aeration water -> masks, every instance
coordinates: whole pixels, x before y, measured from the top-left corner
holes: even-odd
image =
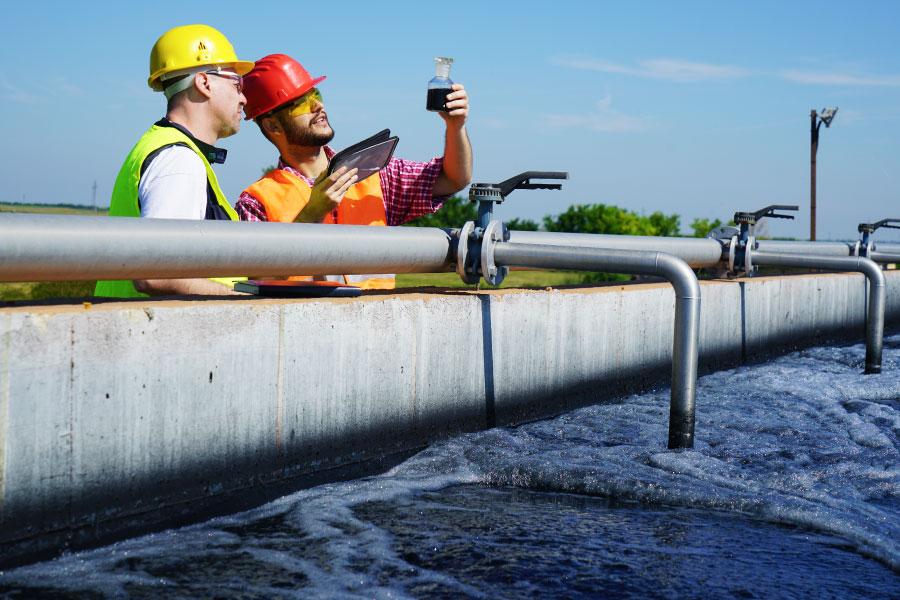
[[[812,348],[760,364],[715,373],[699,379],[696,448],[690,452],[665,450],[668,389],[615,400],[597,398],[598,404],[545,421],[470,434],[436,444],[383,475],[304,490],[251,511],[133,539],[0,574],[0,591],[12,597],[32,597],[43,592],[54,597],[388,597],[789,597],[890,598],[900,594],[900,335],[886,338],[882,376],[861,376],[865,346]]]

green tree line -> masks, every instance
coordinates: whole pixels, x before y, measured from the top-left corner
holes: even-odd
[[[602,204],[575,204],[559,215],[546,215],[542,220],[543,228],[548,231],[558,232],[658,236],[681,236],[681,217],[676,214],[667,214],[657,211],[645,216],[614,205]],[[457,196],[450,197],[438,212],[415,219],[406,225],[413,226],[449,228],[460,227],[463,223],[477,219],[477,210],[475,204]],[[710,230],[723,224],[721,219],[696,218],[689,225],[691,236],[704,238]],[[511,230],[538,231],[541,224],[529,219],[514,218],[503,221]]]

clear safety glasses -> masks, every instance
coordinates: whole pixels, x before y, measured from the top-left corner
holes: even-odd
[[[219,77],[230,79],[233,83],[239,95],[243,92],[243,77],[235,73],[227,72],[216,70],[210,70],[208,71],[204,71],[205,74],[218,76]]]
[[[313,88],[293,103],[288,106],[288,114],[292,117],[298,116],[312,112],[316,105],[323,104],[323,98],[321,93],[317,88]]]

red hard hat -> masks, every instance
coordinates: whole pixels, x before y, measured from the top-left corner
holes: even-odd
[[[273,110],[300,97],[325,79],[325,76],[313,79],[301,64],[285,54],[273,54],[256,61],[254,68],[243,79],[243,93],[247,100],[244,110],[246,119],[249,120]]]

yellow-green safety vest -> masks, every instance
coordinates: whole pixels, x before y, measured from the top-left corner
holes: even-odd
[[[234,221],[239,220],[237,215],[226,199],[220,188],[215,174],[207,158],[190,137],[175,127],[154,124],[138,141],[125,160],[116,179],[110,203],[109,215],[120,217],[140,217],[138,191],[142,167],[148,156],[165,147],[173,145],[183,145],[193,150],[202,160],[206,171],[208,184],[213,193],[220,208]],[[106,297],[147,297],[147,295],[137,291],[131,280],[97,281],[94,295]],[[243,280],[247,277],[223,277],[210,280],[231,286],[237,281]]]

